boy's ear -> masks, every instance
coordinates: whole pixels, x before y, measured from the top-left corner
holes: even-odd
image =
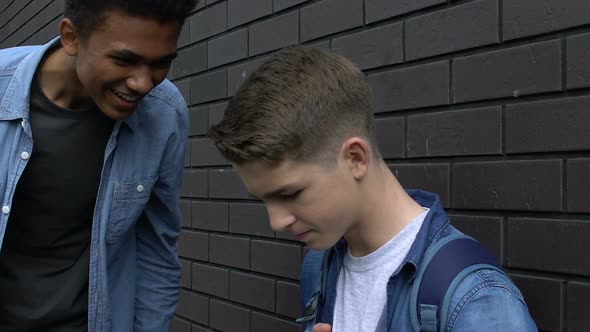
[[[350,169],[355,179],[359,180],[364,177],[367,172],[370,161],[371,155],[370,147],[366,140],[359,137],[352,137],[345,141],[342,146],[341,151],[345,161],[347,165]]]
[[[68,55],[73,56],[77,55],[80,41],[74,25],[72,21],[68,17],[61,20],[59,27],[59,31],[62,45],[65,51]]]

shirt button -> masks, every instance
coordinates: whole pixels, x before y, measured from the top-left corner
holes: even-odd
[[[138,193],[139,191],[140,193],[144,191],[144,189],[145,189],[143,185],[138,185],[136,189]]]
[[[10,207],[8,206],[4,206],[2,207],[2,211],[4,214],[8,214],[10,211]]]
[[[21,123],[22,128],[25,128],[25,120],[22,120]]]
[[[21,158],[24,160],[28,160],[30,158],[30,154],[29,153],[25,151],[26,152],[22,152],[21,154]]]

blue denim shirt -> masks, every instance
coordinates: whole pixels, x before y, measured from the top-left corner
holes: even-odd
[[[483,331],[530,332],[538,330],[528,311],[526,304],[519,290],[505,274],[494,270],[479,270],[467,276],[456,289],[450,303],[445,331]],[[441,239],[460,232],[449,224],[448,218],[437,195],[423,191],[409,190],[411,197],[419,204],[430,209],[416,238],[408,254],[397,271],[392,274],[387,285],[387,332],[415,331],[410,314],[410,291],[413,280],[427,248]],[[337,282],[346,249],[346,241],[341,241],[331,249],[333,257],[330,263],[323,303],[319,304],[317,322],[332,324],[335,304]],[[313,279],[311,275],[302,274],[302,308],[309,300],[306,295],[312,293],[307,287],[311,286],[308,280]],[[317,264],[320,251],[310,251],[304,260],[304,264]]]
[[[125,121],[117,121],[105,151],[104,164],[95,207],[91,239],[89,282],[88,327],[89,332],[123,331],[167,331],[174,313],[179,294],[181,270],[177,252],[177,241],[182,227],[178,201],[188,137],[188,111],[183,98],[171,82],[165,80],[145,97],[134,114]],[[4,237],[15,188],[28,160],[21,158],[22,152],[35,153],[29,118],[29,95],[32,78],[43,55],[50,45],[60,41],[55,39],[46,45],[22,47],[0,50],[0,249]]]

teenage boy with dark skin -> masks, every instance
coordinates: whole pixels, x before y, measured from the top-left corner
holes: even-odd
[[[376,142],[370,88],[362,72],[345,58],[331,53],[300,47],[291,47],[277,53],[250,76],[229,103],[222,121],[210,129],[210,134],[220,152],[232,163],[249,192],[265,202],[273,230],[290,232],[313,250],[306,256],[304,265],[321,250],[334,253],[332,263],[326,266],[328,279],[323,299],[318,304],[318,314],[314,332],[389,331],[414,331],[410,316],[409,281],[422,261],[426,248],[451,235],[460,235],[459,231],[450,225],[438,197],[432,193],[404,190],[381,157]],[[472,272],[459,284],[450,302],[449,319],[443,331],[537,331],[520,292],[505,273],[491,269]],[[320,270],[304,272],[301,277],[303,286]],[[303,291],[303,306],[308,301]]]
[[[177,40],[187,15],[195,8],[197,0],[65,0],[64,17],[59,24],[59,36],[45,45],[9,48],[0,51],[0,229],[0,332],[61,331],[167,331],[174,313],[180,290],[180,266],[177,251],[181,222],[178,200],[188,137],[188,112],[183,98],[173,84],[165,79],[177,51]]]

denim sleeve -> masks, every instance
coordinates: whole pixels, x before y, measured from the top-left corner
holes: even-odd
[[[176,306],[179,297],[181,278],[181,268],[178,256],[178,241],[181,229],[181,218],[179,204],[179,198],[186,151],[188,144],[188,111],[185,105],[179,114],[177,128],[169,139],[166,152],[161,162],[157,180],[150,199],[136,227],[137,253],[137,284],[135,306],[135,330],[145,332],[168,331]]]
[[[445,331],[452,332],[475,331],[537,332],[538,330],[528,311],[527,307],[521,293],[508,277],[495,270],[480,270],[467,277],[456,290],[451,303],[449,315]]]

